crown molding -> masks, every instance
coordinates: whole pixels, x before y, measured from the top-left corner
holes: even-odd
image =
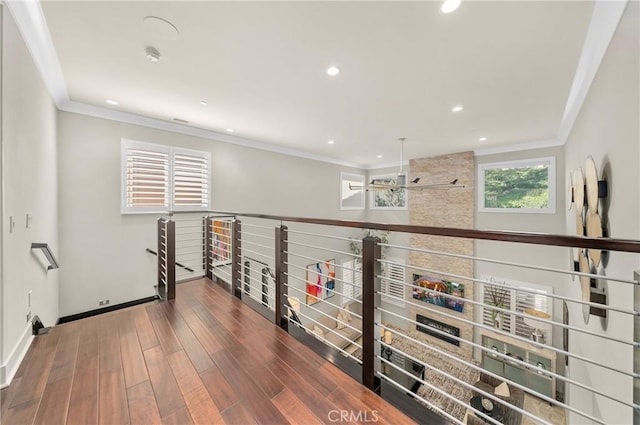
[[[482,156],[489,155],[512,152],[546,148],[560,146],[561,146],[565,143],[557,139],[550,139],[550,140],[531,142],[492,147],[477,149],[473,151],[475,156]]]
[[[610,43],[615,33],[629,0],[615,1],[600,0],[595,2],[594,8],[576,71],[567,101],[557,137],[561,144],[565,144],[571,132],[579,113],[593,82]]]
[[[340,160],[284,147],[256,141],[232,135],[217,132],[210,130],[189,126],[111,109],[79,102],[67,101],[58,106],[59,110],[78,114],[120,122],[201,138],[280,154],[324,162],[357,169],[364,169],[363,165]]]
[[[20,31],[55,104],[61,110],[170,131],[272,152],[366,170],[371,170],[398,166],[397,162],[378,165],[364,165],[322,156],[230,135],[168,122],[139,115],[120,112],[91,105],[70,101],[67,88],[42,9],[39,1],[4,0]],[[576,71],[556,138],[551,140],[508,145],[474,150],[475,155],[479,156],[564,145],[568,138],[600,65],[629,0],[616,1],[596,0]]]
[[[39,1],[5,0],[4,2],[14,19],[35,64],[54,102],[58,108],[69,99],[68,92],[62,71],[51,37],[46,20]]]

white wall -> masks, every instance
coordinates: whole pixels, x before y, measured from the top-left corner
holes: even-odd
[[[341,171],[353,172],[357,170],[326,163],[282,155],[159,130],[71,113],[61,112],[59,116],[59,145],[61,262],[74,266],[61,272],[60,315],[64,316],[98,308],[98,300],[108,299],[115,304],[154,295],[155,258],[143,250],[155,247],[155,215],[121,215],[120,210],[120,142],[122,138],[210,151],[212,155],[212,206],[215,210],[357,220],[364,219],[365,210],[339,211],[339,177]]]
[[[32,290],[31,301],[31,313],[39,316],[46,326],[54,325],[58,317],[58,270],[46,271],[39,259],[32,253],[29,245],[33,242],[47,242],[52,248],[54,253],[58,256],[58,208],[56,122],[56,109],[8,10],[4,8],[2,20],[2,146],[3,152],[2,257],[2,363],[5,375],[2,384],[10,380],[22,356],[30,337],[30,324],[26,321],[28,292]],[[31,228],[26,228],[26,213],[33,215],[33,222]],[[16,220],[15,229],[10,233],[9,224],[10,216]]]
[[[640,239],[640,197],[637,190],[640,180],[638,161],[640,149],[639,118],[640,114],[639,55],[639,2],[629,2],[565,147],[565,176],[576,167],[583,167],[588,154],[593,156],[599,171],[604,170],[609,184],[609,196],[600,205],[605,212],[608,232],[611,237]],[[603,343],[595,338],[572,333],[569,342],[571,351],[594,358],[597,362],[629,371],[633,371],[633,348],[610,342]],[[569,363],[569,376],[629,402],[633,399],[633,384],[631,379],[574,360]],[[632,410],[601,397],[593,397],[576,388],[571,388],[570,405],[603,418],[605,422],[613,424],[632,423]],[[611,313],[607,322],[591,316],[588,325],[584,324],[579,306],[570,306],[570,324],[629,341],[633,341],[633,319],[627,315]],[[639,268],[640,256],[636,254],[611,253],[606,268],[597,270],[600,274],[632,279],[634,270]],[[605,285],[608,291],[608,304],[628,309],[634,308],[633,285],[611,283]],[[567,282],[567,295],[580,298],[579,285],[575,282]],[[566,232],[574,233],[574,211],[566,212]],[[585,423],[584,418],[571,414],[571,423]]]
[[[557,234],[565,234],[564,220],[566,208],[564,161],[564,147],[548,148],[481,156],[476,156],[476,176],[479,165],[490,163],[548,157],[554,157],[556,161],[556,210],[554,214],[476,212],[476,228],[483,230],[503,230]],[[477,257],[563,269],[570,267],[569,249],[552,247],[488,241],[476,241],[476,253]],[[562,293],[565,282],[564,277],[555,273],[542,272],[529,269],[506,266],[483,262],[476,262],[475,276],[492,276],[515,281],[538,284],[553,287],[554,293]],[[555,301],[553,305],[553,321],[562,322],[562,301]],[[562,329],[554,328],[552,342],[555,347],[562,348]],[[556,370],[563,371],[563,362],[559,358]],[[481,312],[479,308],[476,312],[476,320],[481,321]],[[476,210],[479,201],[476,200]]]

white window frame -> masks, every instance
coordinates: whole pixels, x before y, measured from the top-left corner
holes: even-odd
[[[505,213],[528,213],[555,214],[556,210],[556,174],[555,157],[544,157],[537,158],[502,162],[479,164],[477,169],[478,183],[478,212]],[[485,171],[500,168],[522,168],[536,166],[545,164],[548,168],[548,204],[546,208],[491,208],[485,207]]]
[[[202,151],[187,149],[171,146],[138,141],[123,138],[121,141],[121,214],[150,214],[165,213],[173,211],[206,211],[209,209],[211,197],[211,153],[206,151]],[[138,149],[167,154],[168,156],[168,204],[166,208],[154,206],[152,207],[127,207],[127,157],[129,149]],[[206,175],[207,173],[206,204],[199,206],[176,206],[174,202],[174,159],[176,154],[189,155],[206,159],[207,166]]]
[[[526,294],[516,290],[521,289],[525,289],[536,292],[544,299],[547,306],[546,312],[553,318],[553,300],[547,296],[553,294],[553,286],[543,285],[527,282],[522,282],[494,276],[481,276],[482,281],[489,282],[481,284],[480,298],[479,302],[486,303],[485,296],[485,287],[493,282],[497,284],[509,286],[509,289],[505,288],[509,293],[508,304],[504,308],[508,310],[516,311],[522,313],[518,299],[518,295]],[[518,319],[512,312],[503,318],[503,324],[502,331],[526,338],[530,338],[530,333],[526,333],[518,332]],[[493,324],[489,322],[490,308],[485,309],[483,306],[480,317],[480,322],[486,325],[492,326]],[[540,329],[545,335],[546,340],[551,343],[552,333],[551,327],[543,323],[540,323]],[[541,309],[538,305],[533,307],[537,309]],[[537,295],[529,292],[533,296]]]
[[[409,198],[408,190],[402,188],[401,192],[404,197],[404,206],[376,206],[376,192],[379,192],[380,190],[369,189],[369,205],[370,209],[377,210],[407,210],[409,201],[408,196]],[[370,181],[378,179],[396,179],[397,182],[398,175],[393,173],[389,174],[379,175],[370,176]]]
[[[341,172],[340,175],[340,210],[365,210],[365,192],[364,188],[366,179],[364,175]],[[361,185],[362,189],[358,190],[352,190],[347,188],[346,191],[351,192],[359,192],[359,197],[360,205],[356,206],[344,206],[343,201],[348,193],[345,193],[345,182],[352,182]]]

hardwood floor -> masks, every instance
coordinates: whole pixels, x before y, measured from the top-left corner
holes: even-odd
[[[178,286],[177,299],[172,302],[155,302],[84,319],[55,327],[47,334],[36,337],[11,385],[0,393],[0,417],[4,425],[46,424],[104,424],[113,425],[136,424],[287,424],[352,423],[413,424],[412,420],[352,379],[321,357],[208,280],[203,279]]]

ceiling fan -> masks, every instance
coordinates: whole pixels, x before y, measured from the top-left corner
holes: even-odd
[[[352,190],[388,190],[392,191],[403,190],[448,189],[455,188],[464,188],[465,184],[458,184],[458,179],[443,183],[419,184],[420,178],[418,177],[408,182],[408,176],[407,172],[403,171],[403,150],[405,138],[399,138],[400,144],[400,168],[399,172],[395,178],[390,177],[382,179],[372,179],[368,185],[354,185],[350,184],[349,187]]]

